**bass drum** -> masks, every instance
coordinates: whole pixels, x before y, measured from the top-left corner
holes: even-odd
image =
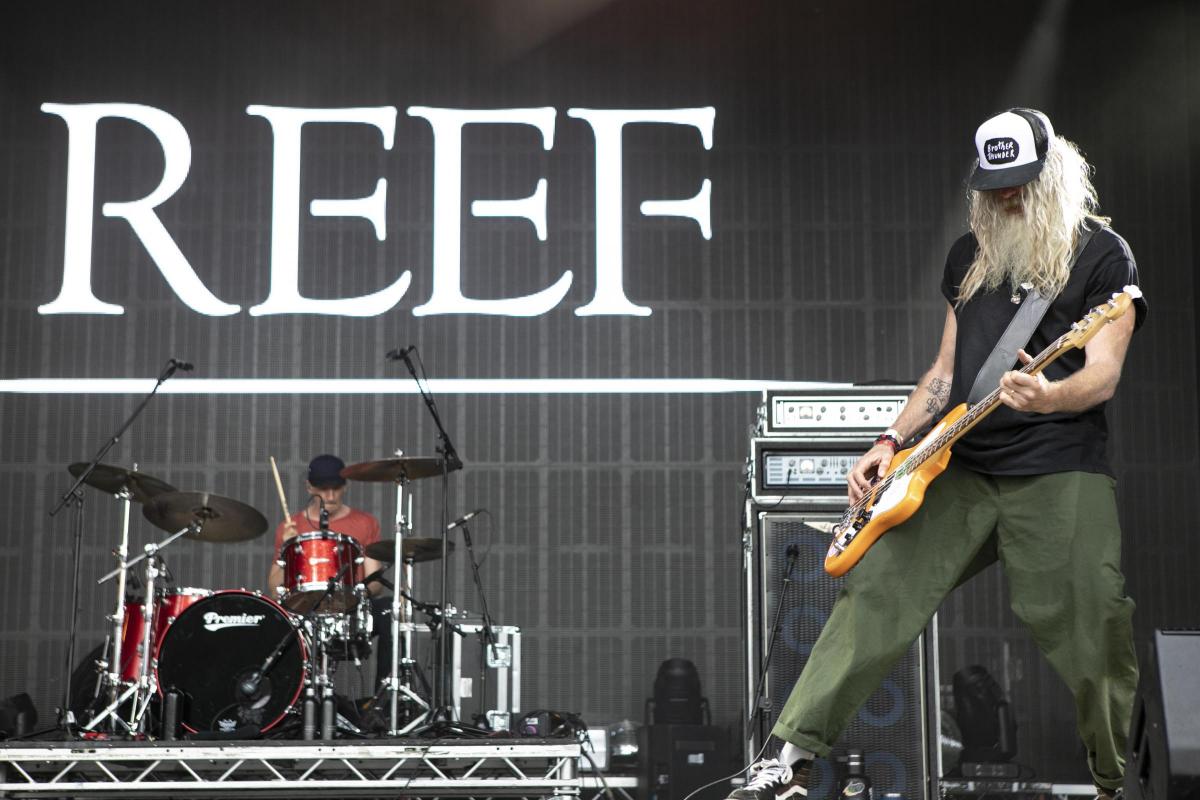
[[[158,685],[161,694],[174,690],[182,694],[179,717],[182,727],[190,732],[211,731],[229,733],[246,727],[266,731],[278,724],[298,700],[305,684],[307,645],[292,616],[274,602],[256,593],[243,590],[226,590],[194,602],[181,613],[168,628],[158,648]],[[259,669],[280,642],[285,642],[277,658],[260,679],[255,679]]]

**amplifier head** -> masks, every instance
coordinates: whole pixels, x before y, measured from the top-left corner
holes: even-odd
[[[803,387],[795,390],[769,389],[764,392],[763,415],[760,421],[763,436],[768,437],[813,438],[859,436],[873,438],[891,425],[899,414],[914,387],[909,385],[859,386],[821,388]]]
[[[855,463],[871,446],[871,440],[860,438],[833,438],[810,440],[771,438],[756,438],[751,440],[751,498],[757,505],[770,508],[784,506],[789,508],[844,509],[848,502],[846,476]]]

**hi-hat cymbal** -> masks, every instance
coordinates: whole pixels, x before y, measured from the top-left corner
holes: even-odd
[[[236,500],[205,492],[174,491],[157,496],[144,507],[143,514],[147,520],[164,531],[175,532],[195,523],[201,526],[199,532],[189,532],[185,537],[210,542],[237,542],[251,539],[260,535],[267,529],[268,523],[265,517],[251,506]]]
[[[99,463],[83,482],[108,494],[118,495],[127,489],[133,501],[145,504],[161,494],[177,491],[175,487],[150,475],[108,464]],[[68,466],[68,471],[77,479],[87,468],[90,462],[77,462]]]
[[[402,543],[402,559],[406,561],[421,562],[440,558],[442,551],[442,540],[437,538],[405,538]],[[367,546],[365,550],[366,557],[383,562],[393,562],[395,557],[395,539],[379,541]],[[447,542],[449,553],[454,551],[454,542]]]
[[[398,457],[358,463],[347,466],[340,473],[342,477],[350,480],[370,482],[395,482],[421,479],[441,475],[443,471],[442,459],[430,457]],[[461,468],[461,464],[450,461],[448,472]]]

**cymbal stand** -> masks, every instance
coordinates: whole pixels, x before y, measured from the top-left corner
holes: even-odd
[[[88,732],[106,718],[111,719],[110,729],[114,732],[131,732],[117,712],[118,707],[137,689],[136,684],[121,694],[121,670],[125,613],[126,609],[125,599],[128,569],[128,546],[131,504],[133,500],[127,488],[117,495],[122,504],[122,518],[120,543],[114,554],[118,564],[117,569],[98,581],[102,583],[113,576],[117,577],[117,597],[114,611],[110,618],[112,628],[110,657],[108,661],[107,686],[109,694],[109,705],[82,727]],[[123,731],[116,730],[118,723],[127,729]]]
[[[155,602],[156,580],[162,573],[158,552],[189,532],[200,533],[204,520],[197,520],[159,543],[152,542],[145,545],[144,553],[132,560],[127,560],[130,500],[125,490],[122,541],[117,553],[118,567],[97,580],[98,586],[116,577],[118,598],[113,620],[113,642],[108,676],[110,704],[96,714],[82,729],[90,732],[102,721],[109,719],[112,732],[143,734],[149,705],[157,689],[156,677],[151,671],[154,624],[157,611]],[[144,560],[147,562],[145,569],[143,609],[143,639],[138,679],[134,680],[121,693],[121,658],[125,604],[125,590],[129,568]],[[132,697],[129,721],[120,717],[119,708]]]
[[[430,706],[413,690],[412,673],[415,663],[413,657],[413,628],[408,624],[412,619],[412,604],[404,595],[405,588],[411,593],[413,578],[412,560],[403,558],[403,541],[406,534],[411,536],[413,527],[412,494],[406,490],[408,481],[403,475],[395,480],[397,496],[393,563],[401,565],[398,569],[399,586],[394,587],[390,615],[391,650],[390,675],[382,681],[385,690],[389,693],[389,736],[404,735],[423,721]],[[421,713],[401,728],[399,720],[400,695],[423,708]]]

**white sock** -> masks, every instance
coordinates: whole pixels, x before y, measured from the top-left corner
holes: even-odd
[[[812,751],[801,748],[790,742],[785,742],[779,754],[779,760],[783,763],[789,765],[793,765],[802,760],[813,760],[815,755]]]

